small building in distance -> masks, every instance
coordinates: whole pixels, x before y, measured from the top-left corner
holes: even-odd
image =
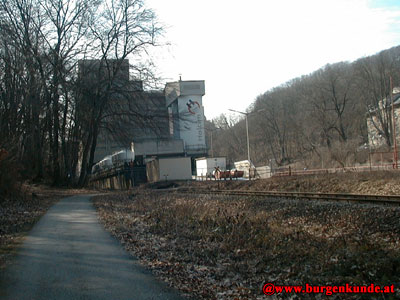
[[[191,157],[166,157],[164,158],[156,158],[151,160],[147,162],[146,166],[147,178],[149,182],[154,182],[172,180],[192,180]]]
[[[244,177],[250,178],[249,177],[249,176],[253,178],[255,177],[254,172],[255,168],[254,164],[251,161],[247,160],[242,160],[244,161],[240,161],[234,162],[235,169],[239,171],[243,171],[244,173]]]
[[[204,157],[196,159],[196,175],[199,177],[204,177],[212,175],[213,173],[216,169],[217,168],[221,171],[225,171],[226,169],[226,157]]]
[[[384,119],[385,122],[389,125],[388,131],[390,136],[390,140],[394,139],[393,138],[393,133],[391,132],[392,124],[392,104],[394,112],[396,136],[398,138],[400,131],[400,88],[393,88],[393,100],[389,99],[382,99],[379,103],[379,110],[375,109],[368,112],[367,119],[368,141],[370,150],[374,150],[387,147],[387,143],[385,137],[384,130],[381,125],[380,118]]]

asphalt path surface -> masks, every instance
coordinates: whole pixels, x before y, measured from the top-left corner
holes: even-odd
[[[14,262],[0,274],[0,299],[21,300],[27,299],[31,300],[52,299],[62,300],[67,299],[125,300],[142,299],[185,299],[155,278],[124,250],[117,240],[104,230],[97,217],[97,213],[90,200],[90,196],[75,196],[64,199],[52,207],[40,220],[34,227],[22,245]]]

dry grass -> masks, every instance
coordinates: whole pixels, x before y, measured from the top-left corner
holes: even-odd
[[[1,202],[0,215],[0,268],[4,268],[11,258],[15,253],[17,248],[23,240],[23,238],[29,231],[35,223],[57,199],[53,198],[41,199],[37,198],[28,200],[26,199],[20,198]]]
[[[194,185],[202,188],[215,189],[219,188],[226,189],[265,190],[272,191],[287,191],[310,192],[343,193],[371,194],[384,195],[400,195],[400,171],[375,171],[373,172],[354,172],[333,174],[305,175],[294,176],[276,177],[268,179],[249,181],[240,181],[231,180],[218,182],[214,181],[207,181],[190,183],[190,187]]]
[[[266,299],[262,294],[262,285],[267,282],[279,284],[370,284],[400,284],[400,209],[380,206],[302,201],[266,200],[222,196],[196,195],[191,196],[168,193],[153,192],[144,190],[133,195],[126,194],[110,195],[95,198],[94,202],[106,227],[124,243],[126,248],[172,285],[194,297],[206,299]],[[353,299],[354,296],[342,294],[336,299]]]

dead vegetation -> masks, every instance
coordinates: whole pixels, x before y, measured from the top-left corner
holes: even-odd
[[[203,299],[266,299],[261,290],[264,283],[271,282],[278,284],[374,284],[400,285],[400,209],[395,207],[305,201],[267,200],[215,195],[185,195],[137,189],[134,193],[122,193],[93,198],[102,222],[125,246],[128,250],[167,282],[192,297]],[[293,299],[320,299],[322,295],[302,295],[298,298],[291,294],[278,297]],[[364,299],[359,295],[339,294],[331,299]],[[400,297],[398,293],[384,299],[394,299]]]
[[[400,195],[400,171],[374,171],[372,172],[353,172],[333,174],[305,175],[278,177],[274,177],[269,179],[249,181],[242,181],[238,180],[215,182],[217,181],[198,182],[190,183],[190,186],[212,189],[244,189],[255,190],[278,191],[316,192],[331,193],[345,193],[366,194],[389,195]]]

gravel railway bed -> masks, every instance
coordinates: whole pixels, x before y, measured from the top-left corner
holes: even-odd
[[[340,193],[320,193],[302,192],[260,191],[238,190],[216,190],[202,189],[180,188],[176,191],[183,193],[190,194],[194,193],[199,194],[218,194],[242,196],[253,196],[271,198],[301,199],[329,200],[338,201],[343,201],[363,203],[385,204],[394,205],[400,205],[400,195],[370,195],[362,194]]]

